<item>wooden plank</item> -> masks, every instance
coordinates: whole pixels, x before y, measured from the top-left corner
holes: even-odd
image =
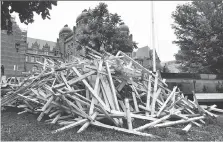
[[[93,95],[97,100],[105,109],[105,110],[110,111],[110,110],[105,104],[98,96],[97,94],[93,89],[87,82],[84,78],[82,81],[88,89]],[[81,75],[78,70],[74,67],[72,67],[72,68],[76,74],[80,77],[81,77]]]
[[[109,66],[107,62],[105,62],[108,75],[108,78],[112,92],[113,96],[114,102],[116,109],[117,110],[119,111],[120,110],[119,107],[117,99],[115,87],[112,79],[110,70]]]
[[[128,129],[131,130],[133,129],[132,125],[132,121],[131,116],[129,105],[129,101],[126,97],[125,99],[126,113],[127,122],[128,126]]]
[[[151,107],[151,115],[154,115],[155,111],[156,113],[155,107],[157,100],[157,99],[161,92],[162,91],[160,87],[157,91],[157,92],[154,93],[153,98],[153,99]]]
[[[171,115],[169,115],[171,114],[167,115],[150,123],[144,125],[134,129],[134,130],[139,131],[145,130],[145,129],[153,127],[157,124],[170,118]]]
[[[146,109],[151,110],[150,108],[150,104],[151,90],[151,80],[152,76],[150,75],[149,74],[149,79],[147,92],[147,96],[146,105]],[[146,110],[146,116],[150,115],[149,114],[148,110],[147,112]]]
[[[60,111],[62,110],[55,110],[57,111],[53,111],[51,114],[47,115],[51,118],[56,115],[62,112]]]
[[[192,127],[192,123],[189,123],[187,126],[182,129],[183,131],[187,133],[190,129]]]
[[[221,113],[223,113],[223,109],[222,109],[211,107],[210,110],[213,111]]]
[[[102,90],[106,90],[106,95],[108,99],[109,105],[110,105],[112,110],[115,110],[115,106],[112,96],[111,88],[110,88],[108,83],[107,78],[102,75],[100,78],[102,86],[100,86],[104,89]]]
[[[153,90],[153,97],[151,107],[151,115],[154,115],[155,111],[155,105],[157,98],[158,97],[156,91],[157,93],[158,83],[158,72],[156,72],[155,76],[155,80]]]
[[[91,71],[83,75],[79,74],[78,76],[80,77],[72,79],[67,82],[70,86],[71,86],[76,83],[83,80],[89,76],[94,74],[96,71]],[[54,86],[53,85],[53,89],[58,89],[63,87],[66,85],[63,83],[59,84],[58,84]],[[73,66],[72,68],[74,68]]]
[[[68,103],[67,104],[75,108],[79,113],[80,111],[79,115],[80,113],[80,116],[87,118],[91,120],[91,119],[84,111],[79,108],[73,103],[66,98],[64,97],[66,96],[62,96],[63,100],[64,100]]]
[[[165,102],[160,109],[157,114],[157,116],[158,118],[160,114],[166,106],[167,104],[174,94],[177,88],[177,87],[176,85],[173,89],[173,90]]]
[[[176,116],[180,118],[184,118],[182,119],[187,120],[190,119],[186,116],[181,115],[183,114],[173,114]],[[202,127],[202,125],[194,121],[192,121],[190,122],[199,127]]]
[[[99,81],[100,77],[100,73],[97,73],[95,84],[94,89],[95,93],[96,91],[98,95],[100,92],[99,83],[100,79]],[[92,115],[93,113],[94,105],[96,102],[96,100],[93,96],[92,100],[89,112],[89,115]],[[103,62],[101,59],[98,66],[98,71],[101,71]]]
[[[119,103],[124,113],[126,111],[126,108],[124,104],[123,101],[120,100],[118,100]],[[130,109],[130,108],[129,108]],[[131,111],[131,110],[130,110]]]
[[[144,116],[139,114],[135,114],[131,113],[131,117],[134,118],[145,120],[153,121],[158,119],[153,117],[148,116]],[[126,113],[124,112],[116,111],[112,110],[111,112],[112,114],[111,115],[115,114],[113,115],[117,115],[121,116],[121,115],[125,117],[126,117]]]
[[[107,107],[110,108],[110,106],[106,92],[103,87],[101,81],[100,82],[100,88],[102,95],[104,99],[104,101]]]
[[[73,95],[72,97],[70,94],[67,94],[65,95],[72,99],[78,101],[82,104],[88,106],[89,108],[91,104],[88,102],[87,102],[84,100]],[[99,107],[96,105],[95,108],[97,111],[100,111]]]
[[[165,127],[175,125],[186,123],[193,121],[200,120],[200,119],[204,119],[206,117],[204,116],[199,116],[201,117],[197,117],[191,118],[187,120],[179,120],[172,122],[168,122],[160,124],[155,125],[154,127]]]
[[[53,100],[54,98],[54,96],[51,96],[49,100],[47,102],[42,108],[42,109],[40,110],[45,111],[50,104]]]
[[[61,115],[61,113],[59,113],[53,120],[51,123],[54,124],[57,122]]]
[[[76,132],[79,133],[80,133],[84,131],[90,124],[89,120],[88,122],[87,122]],[[95,120],[96,116],[97,116],[98,112],[93,112],[95,113],[91,116],[92,120]]]
[[[86,98],[89,99],[90,99],[90,96],[89,91],[85,85],[86,94]]]
[[[135,92],[132,92],[133,101],[135,110],[137,113],[139,111],[138,104],[136,98]]]
[[[151,76],[156,76],[151,72],[153,71],[150,71],[145,68],[140,64],[133,59],[131,58],[127,55],[121,51],[120,50],[120,54],[122,54],[124,56],[126,56],[124,57],[131,61],[133,62],[131,63],[133,63],[139,68],[143,70],[147,73],[153,75]],[[163,82],[162,81],[163,80],[158,79],[160,83],[161,81],[162,84],[163,85],[167,87],[167,84]]]
[[[47,102],[42,108],[41,111],[42,111],[40,115],[38,116],[37,121],[41,121],[41,120],[44,115],[44,110],[45,112],[47,108],[53,100],[54,98],[54,96],[51,96],[49,100]]]
[[[97,121],[93,122],[91,122],[93,123],[91,124],[96,126],[105,128],[119,131],[132,134],[143,136],[146,136],[154,138],[161,138],[157,136],[151,134],[138,132],[133,130],[130,130],[122,128],[117,127],[104,124]]]
[[[117,89],[119,92],[121,91],[126,84],[127,82],[125,80],[121,82]]]
[[[79,125],[81,125],[87,122],[89,120],[87,119],[83,119],[81,120],[71,124],[58,129],[51,132],[54,134],[65,130],[73,128]]]

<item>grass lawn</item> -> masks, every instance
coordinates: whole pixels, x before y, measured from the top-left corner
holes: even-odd
[[[157,135],[161,137],[161,139],[154,139],[147,137],[132,135],[120,132],[114,130],[110,130],[93,126],[88,127],[85,131],[80,134],[76,133],[80,126],[72,129],[67,130],[63,132],[55,134],[51,134],[51,131],[61,127],[60,126],[47,124],[43,121],[39,122],[36,120],[38,116],[31,114],[27,113],[19,115],[17,114],[18,110],[10,109],[1,112],[1,140],[4,141],[147,141],[151,140],[166,141],[188,141],[186,140],[193,141],[223,141],[223,115],[215,122],[210,123],[200,128],[194,126],[187,134],[183,133],[180,129],[174,129],[177,128],[181,128],[184,126],[180,126],[173,128],[161,128],[146,130],[149,133]]]

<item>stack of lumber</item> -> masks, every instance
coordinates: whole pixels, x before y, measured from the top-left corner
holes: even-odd
[[[172,90],[168,89],[164,79],[160,78],[158,72],[154,74],[150,71],[142,66],[124,53],[120,51],[114,56],[106,52],[100,53],[88,48],[85,59],[76,58],[73,62],[67,63],[45,59],[44,63],[40,63],[44,69],[38,75],[31,75],[25,79],[22,85],[16,90],[10,93],[1,100],[1,106],[7,106],[17,101],[17,107],[25,109],[18,114],[29,112],[38,114],[37,120],[41,121],[45,115],[51,119],[44,120],[48,123],[58,124],[62,127],[53,131],[55,133],[78,126],[81,126],[77,133],[81,133],[91,125],[143,136],[158,137],[147,133],[143,130],[158,127],[174,126],[180,124],[186,124],[183,130],[187,132],[193,126],[201,127],[205,122],[205,118],[214,118],[218,116],[210,111],[222,112],[222,110],[216,108],[216,105],[210,106],[200,106],[195,96],[193,101],[187,99],[176,85]],[[139,127],[134,124],[139,121],[143,122]]]

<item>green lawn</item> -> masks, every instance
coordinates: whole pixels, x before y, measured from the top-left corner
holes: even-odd
[[[56,129],[61,126],[55,125],[51,125],[47,124],[43,121],[39,122],[36,120],[38,116],[31,114],[27,113],[19,115],[17,114],[18,110],[7,109],[6,111],[2,111],[1,116],[1,140],[4,141],[147,141],[151,140],[168,141],[184,141],[188,140],[193,141],[223,141],[223,116],[218,120],[200,128],[194,126],[189,133],[185,134],[179,129],[171,128],[160,128],[147,130],[147,132],[153,134],[157,135],[161,137],[161,139],[151,139],[153,138],[127,134],[120,132],[101,128],[93,126],[88,127],[85,131],[80,134],[76,133],[79,127],[73,128],[57,134],[51,134],[51,131]],[[178,126],[178,128],[182,128],[184,126]]]

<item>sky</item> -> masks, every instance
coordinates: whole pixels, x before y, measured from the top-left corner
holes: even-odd
[[[72,29],[73,26],[76,26],[76,18],[84,9],[93,8],[97,6],[100,2],[104,2],[108,5],[108,9],[110,13],[117,13],[129,28],[132,35],[133,33],[133,40],[138,43],[138,48],[148,46],[152,48],[152,37],[151,6],[151,1],[58,1],[57,6],[53,6],[52,10],[50,11],[51,17],[50,21],[49,19],[43,20],[40,15],[34,14],[34,23],[27,25],[20,23],[19,17],[16,17],[16,21],[22,29],[26,29],[28,32],[28,37],[52,41],[56,42],[56,40],[59,36],[59,32],[63,26],[67,24]],[[171,17],[171,13],[175,10],[177,5],[181,5],[189,1],[153,1],[154,9],[154,19],[155,33],[154,31],[155,39],[155,48],[160,58],[161,62],[163,62],[175,60],[174,55],[178,51],[178,47],[172,43],[176,38],[174,31],[170,26],[175,22]]]

